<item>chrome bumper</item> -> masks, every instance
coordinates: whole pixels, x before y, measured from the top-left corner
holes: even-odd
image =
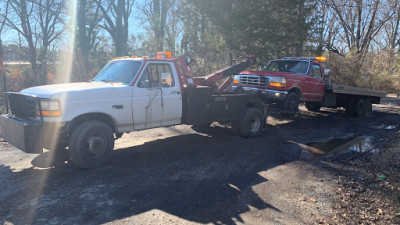
[[[284,100],[288,94],[288,92],[286,91],[282,91],[267,89],[256,88],[250,87],[241,87],[248,93],[260,93],[266,98],[272,100],[281,101],[279,100]],[[236,88],[238,86],[233,86],[233,88]]]

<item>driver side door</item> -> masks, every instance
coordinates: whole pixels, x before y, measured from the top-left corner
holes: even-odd
[[[322,76],[322,72],[320,64],[316,63],[311,63],[309,71],[305,78],[305,80],[307,84],[305,89],[303,89],[304,101],[322,101],[324,93],[325,88],[325,84],[324,79]]]
[[[133,121],[135,130],[178,124],[181,122],[182,110],[182,95],[180,91],[179,83],[175,82],[178,80],[177,74],[171,62],[148,62],[134,86],[133,92],[132,103]]]

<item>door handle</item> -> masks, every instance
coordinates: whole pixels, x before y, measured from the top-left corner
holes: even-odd
[[[180,94],[180,91],[172,91],[171,94]]]

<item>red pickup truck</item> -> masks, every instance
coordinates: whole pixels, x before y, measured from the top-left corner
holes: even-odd
[[[275,103],[286,112],[293,113],[297,113],[299,103],[304,102],[307,109],[311,111],[319,111],[322,106],[334,108],[339,107],[344,107],[347,113],[354,116],[361,116],[372,110],[372,104],[378,104],[381,98],[387,94],[383,91],[380,91],[371,89],[332,84],[330,78],[328,65],[325,57],[288,57],[283,59],[272,60],[260,71],[244,71],[234,77],[234,88],[243,89],[247,92],[256,92],[264,96],[265,101],[271,103]]]

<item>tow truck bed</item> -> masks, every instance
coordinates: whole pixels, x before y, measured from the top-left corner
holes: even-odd
[[[376,90],[367,88],[355,87],[348,86],[335,84],[332,84],[332,91],[333,93],[342,94],[356,95],[365,96],[379,97],[383,97],[387,94],[386,93],[385,91]]]

